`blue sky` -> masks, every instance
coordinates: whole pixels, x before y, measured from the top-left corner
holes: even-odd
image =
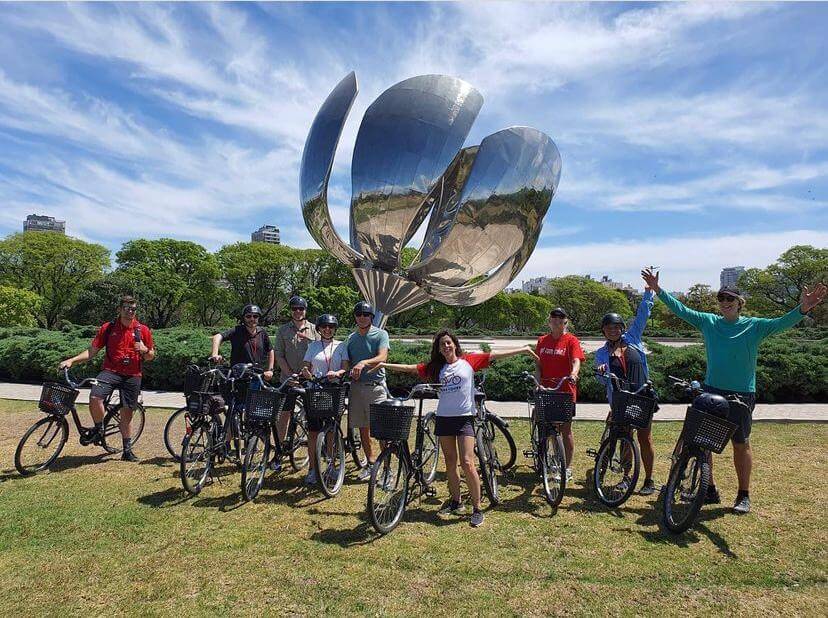
[[[537,249],[517,281],[538,275],[603,274],[637,285],[640,265],[658,264],[668,289],[684,289],[697,281],[716,285],[722,265],[765,266],[792,244],[828,245],[828,5],[818,4],[565,4],[476,3],[308,4],[3,4],[0,19],[0,235],[19,231],[26,214],[35,212],[67,219],[67,233],[116,248],[128,238],[168,236],[198,241],[211,249],[242,239],[262,223],[278,224],[287,245],[314,246],[302,223],[298,194],[298,166],[310,122],[331,88],[349,71],[356,70],[360,91],[339,146],[329,196],[340,234],[346,238],[350,159],[360,117],[374,98],[397,81],[419,74],[442,73],[464,78],[484,95],[484,103],[467,144],[509,125],[531,125],[551,135],[561,151],[564,170]]]

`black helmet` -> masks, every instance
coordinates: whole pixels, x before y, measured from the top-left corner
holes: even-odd
[[[290,298],[288,303],[290,308],[299,307],[307,310],[308,304],[306,300],[300,296],[295,295]]]
[[[724,418],[728,417],[730,407],[728,401],[720,395],[709,393],[702,393],[694,398],[692,406],[696,410]]]
[[[564,309],[560,307],[558,307],[551,310],[549,316],[552,317],[564,318],[568,318],[568,315]]]
[[[373,306],[369,303],[365,301],[359,301],[354,307],[353,312],[355,315],[361,313],[367,313],[374,317],[375,313]]]
[[[262,312],[259,306],[254,304],[246,304],[241,313],[242,319],[245,315],[252,314],[257,315],[261,318]]]
[[[601,329],[608,325],[620,325],[625,329],[625,322],[623,318],[619,314],[615,313],[608,313],[603,316],[601,323]]]
[[[332,326],[337,329],[338,325],[338,321],[335,315],[329,314],[321,314],[317,319],[315,324],[317,329],[318,329],[324,326]]]

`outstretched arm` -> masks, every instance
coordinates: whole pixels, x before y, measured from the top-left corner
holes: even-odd
[[[659,273],[655,273],[650,269],[646,267],[641,273],[643,279],[648,287],[658,294],[658,297],[664,302],[668,309],[681,319],[697,328],[701,329],[702,325],[705,321],[706,314],[689,308],[661,288],[659,284]]]
[[[393,371],[414,374],[418,374],[418,365],[414,364],[397,364],[381,362],[374,368],[377,369],[384,368]]]
[[[521,347],[507,350],[497,351],[498,352],[493,351],[489,353],[491,361],[521,354],[529,354],[536,362],[540,359],[530,345],[526,345]]]

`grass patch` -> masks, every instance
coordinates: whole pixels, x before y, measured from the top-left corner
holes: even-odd
[[[742,518],[728,513],[736,489],[729,451],[717,459],[716,476],[726,504],[705,508],[696,529],[678,538],[660,530],[654,497],[633,496],[619,511],[609,512],[597,504],[585,479],[591,461],[583,451],[596,445],[602,426],[593,422],[576,423],[575,479],[556,515],[551,513],[539,493],[535,477],[521,459],[502,506],[487,512],[485,526],[473,531],[465,519],[439,520],[435,514],[447,491],[442,473],[438,478],[438,498],[413,502],[402,525],[387,537],[377,537],[364,515],[367,488],[350,470],[342,493],[331,501],[302,486],[300,474],[271,475],[255,504],[242,503],[238,474],[227,465],[220,480],[192,499],[181,490],[177,465],[167,458],[160,436],[169,410],[148,410],[146,431],[136,449],[143,462],[131,465],[79,445],[74,426],[57,472],[22,480],[13,469],[12,458],[19,436],[38,415],[31,403],[0,400],[0,614],[99,613],[176,615],[241,613],[318,614],[406,614],[427,612],[529,615],[609,613],[613,614],[766,613],[825,615],[828,611],[826,592],[826,515],[818,500],[828,485],[824,479],[828,425],[758,423],[754,428],[754,513]],[[679,423],[658,423],[654,431],[657,453],[656,482],[664,482]],[[518,420],[511,424],[520,449],[528,443],[528,423]]]

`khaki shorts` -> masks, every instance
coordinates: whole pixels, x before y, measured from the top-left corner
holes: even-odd
[[[380,384],[376,385],[369,383],[364,384],[360,383],[352,383],[350,387],[348,409],[348,428],[370,427],[370,405],[384,401],[387,397],[384,386]]]

